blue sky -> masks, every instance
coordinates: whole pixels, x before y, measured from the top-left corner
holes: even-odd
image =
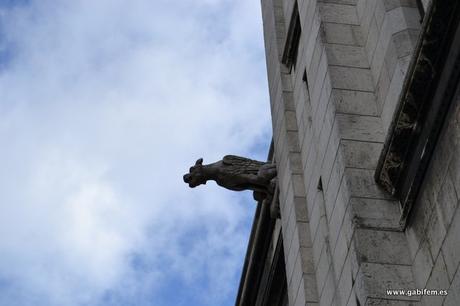
[[[36,0],[0,1],[0,156],[3,165],[0,177],[0,306],[165,305],[233,305],[235,298],[255,206],[249,192],[237,193],[218,188],[214,183],[191,190],[182,181],[182,176],[199,156],[207,163],[216,161],[226,154],[238,154],[262,160],[266,158],[271,135],[259,0]]]

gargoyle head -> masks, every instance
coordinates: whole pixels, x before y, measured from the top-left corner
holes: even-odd
[[[184,175],[183,178],[184,182],[189,184],[189,187],[193,188],[202,184],[206,184],[207,179],[206,178],[203,172],[203,167],[202,162],[203,164],[203,159],[201,158],[196,161],[195,165],[190,168],[189,173]]]

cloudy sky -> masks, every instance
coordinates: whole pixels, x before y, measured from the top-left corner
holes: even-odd
[[[230,153],[262,160],[266,158],[271,135],[259,0],[0,0],[0,236],[0,306],[52,306],[233,305],[238,285],[255,207],[249,192],[237,193],[218,188],[213,183],[191,190],[182,181],[182,176],[198,157],[204,157],[204,163],[213,162]]]

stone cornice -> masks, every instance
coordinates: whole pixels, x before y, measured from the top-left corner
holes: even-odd
[[[408,71],[398,105],[380,158],[375,177],[377,181],[389,192],[400,200],[402,210],[401,225],[405,226],[407,217],[416,198],[421,184],[451,101],[457,87],[460,68],[460,37],[458,29],[460,14],[460,0],[434,0],[429,8],[425,17],[420,40],[414,52],[414,56]]]

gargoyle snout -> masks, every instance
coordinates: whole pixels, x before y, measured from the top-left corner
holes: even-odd
[[[189,183],[191,179],[191,175],[189,174],[185,174],[183,177],[183,179],[185,183]]]

